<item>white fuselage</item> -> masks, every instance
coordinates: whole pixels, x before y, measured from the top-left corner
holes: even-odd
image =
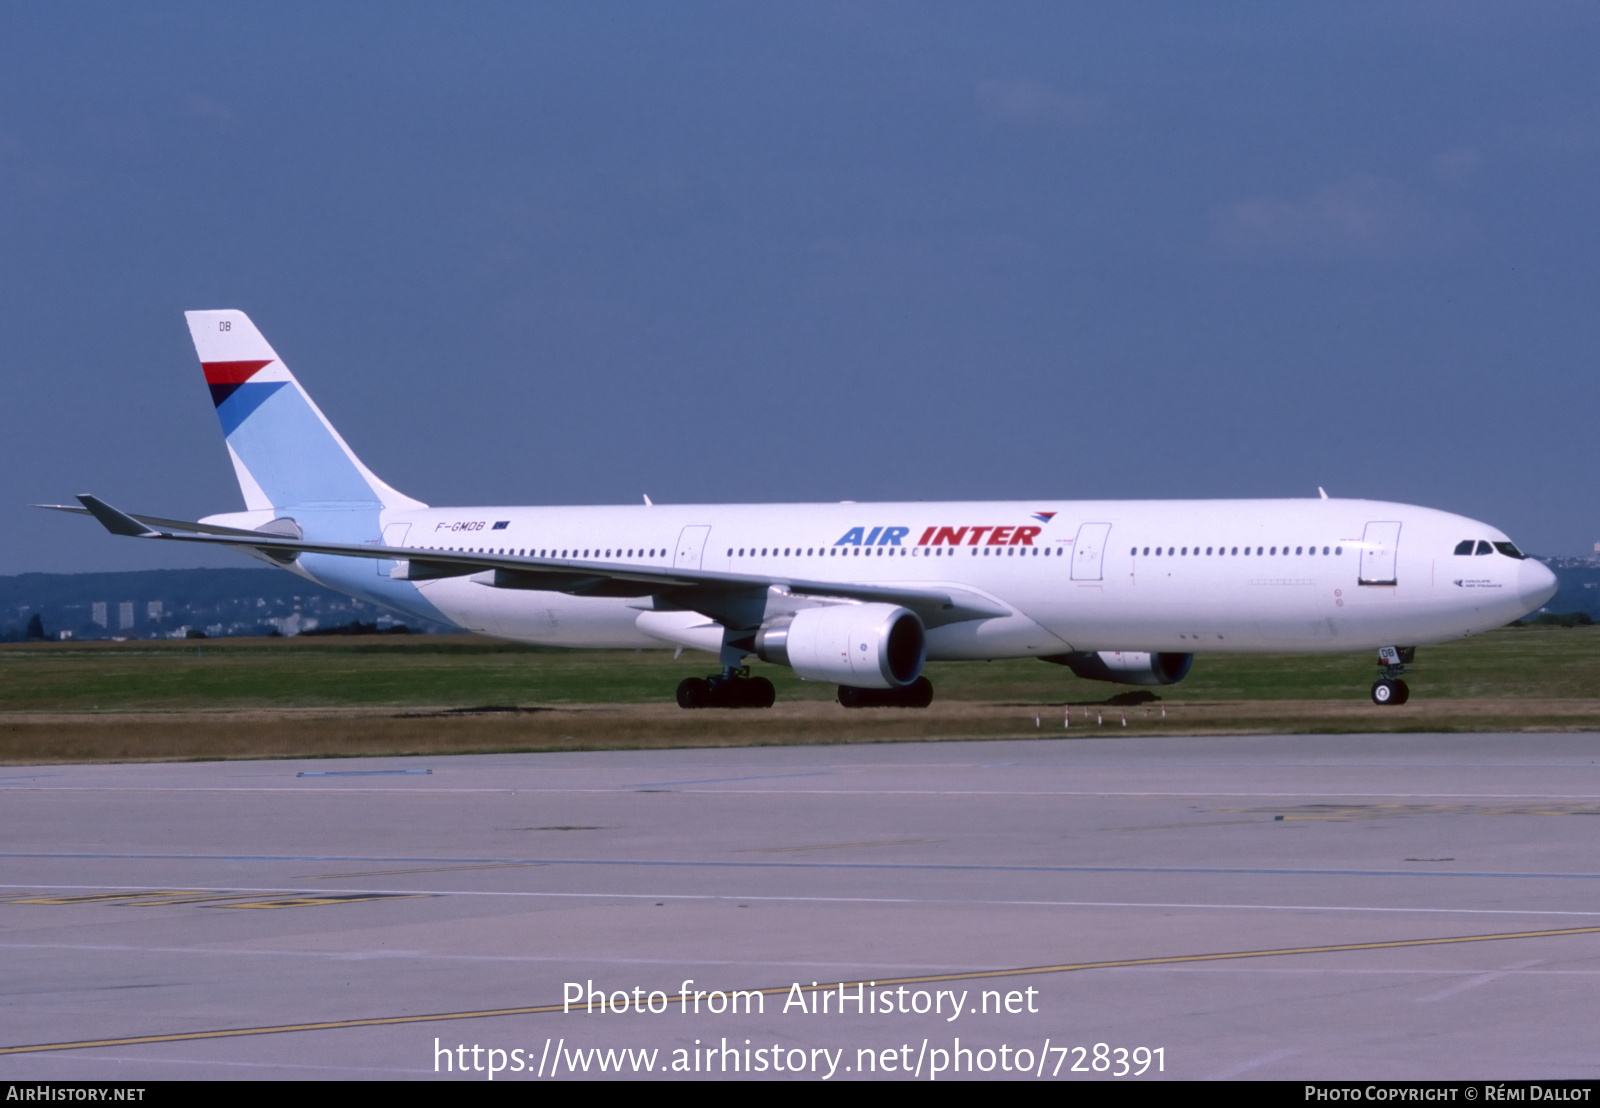
[[[1543,564],[1502,552],[1455,554],[1462,541],[1507,542],[1497,529],[1451,513],[1406,505],[1359,500],[1307,499],[1252,501],[1079,501],[389,509],[382,516],[385,547],[490,552],[629,567],[675,567],[769,577],[769,613],[813,603],[787,595],[784,580],[959,589],[1010,613],[929,627],[929,659],[972,659],[1058,655],[1066,651],[1344,652],[1446,641],[1503,625],[1545,602],[1554,591],[1554,577]],[[556,592],[493,588],[469,577],[414,582],[423,615],[441,614],[464,629],[523,642],[580,647],[640,647],[673,643],[714,650],[722,631],[694,612],[652,612],[649,599],[589,598]],[[307,554],[300,571],[340,589],[351,572],[372,576],[374,563]]]

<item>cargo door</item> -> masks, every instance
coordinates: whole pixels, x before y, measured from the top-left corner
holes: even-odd
[[[1102,565],[1104,552],[1111,527],[1111,523],[1085,523],[1080,526],[1074,544],[1071,578],[1077,581],[1102,581]]]
[[[1364,531],[1358,581],[1359,585],[1388,586],[1396,585],[1397,546],[1402,524],[1397,521],[1369,522]]]

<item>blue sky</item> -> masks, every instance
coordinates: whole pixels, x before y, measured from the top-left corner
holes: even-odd
[[[559,503],[1106,497],[1352,496],[1427,504],[1487,520],[1536,553],[1585,553],[1600,537],[1594,424],[1600,393],[1600,10],[1589,4],[860,4],[810,3],[368,4],[8,3],[0,13],[0,508],[0,573],[242,563],[238,556],[116,541],[86,522],[26,508],[89,490],[129,510],[191,518],[241,505],[180,312],[225,307],[247,310],[361,457],[395,487],[431,503]]]

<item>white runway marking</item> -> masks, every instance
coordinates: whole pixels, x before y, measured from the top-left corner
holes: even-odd
[[[1471,989],[1476,988],[1518,971],[1540,964],[1546,959],[1535,959],[1513,964],[1502,969],[1478,975],[1438,992],[1417,999],[1416,1003],[1430,1003],[1449,998]]]

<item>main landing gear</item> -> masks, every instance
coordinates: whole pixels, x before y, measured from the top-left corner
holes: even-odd
[[[1381,706],[1400,705],[1407,702],[1410,692],[1408,684],[1399,677],[1405,672],[1405,666],[1414,661],[1416,647],[1384,647],[1379,650],[1380,676],[1371,688],[1371,697],[1374,703]]]
[[[881,707],[897,707],[926,708],[931,704],[933,697],[933,687],[927,677],[919,677],[912,684],[900,689],[882,689],[855,687],[842,685],[838,687],[838,702],[846,708]]]
[[[686,709],[705,708],[769,708],[775,703],[775,689],[771,681],[763,677],[750,677],[748,667],[731,667],[723,673],[705,678],[687,678],[679,684],[676,695],[679,706]]]

